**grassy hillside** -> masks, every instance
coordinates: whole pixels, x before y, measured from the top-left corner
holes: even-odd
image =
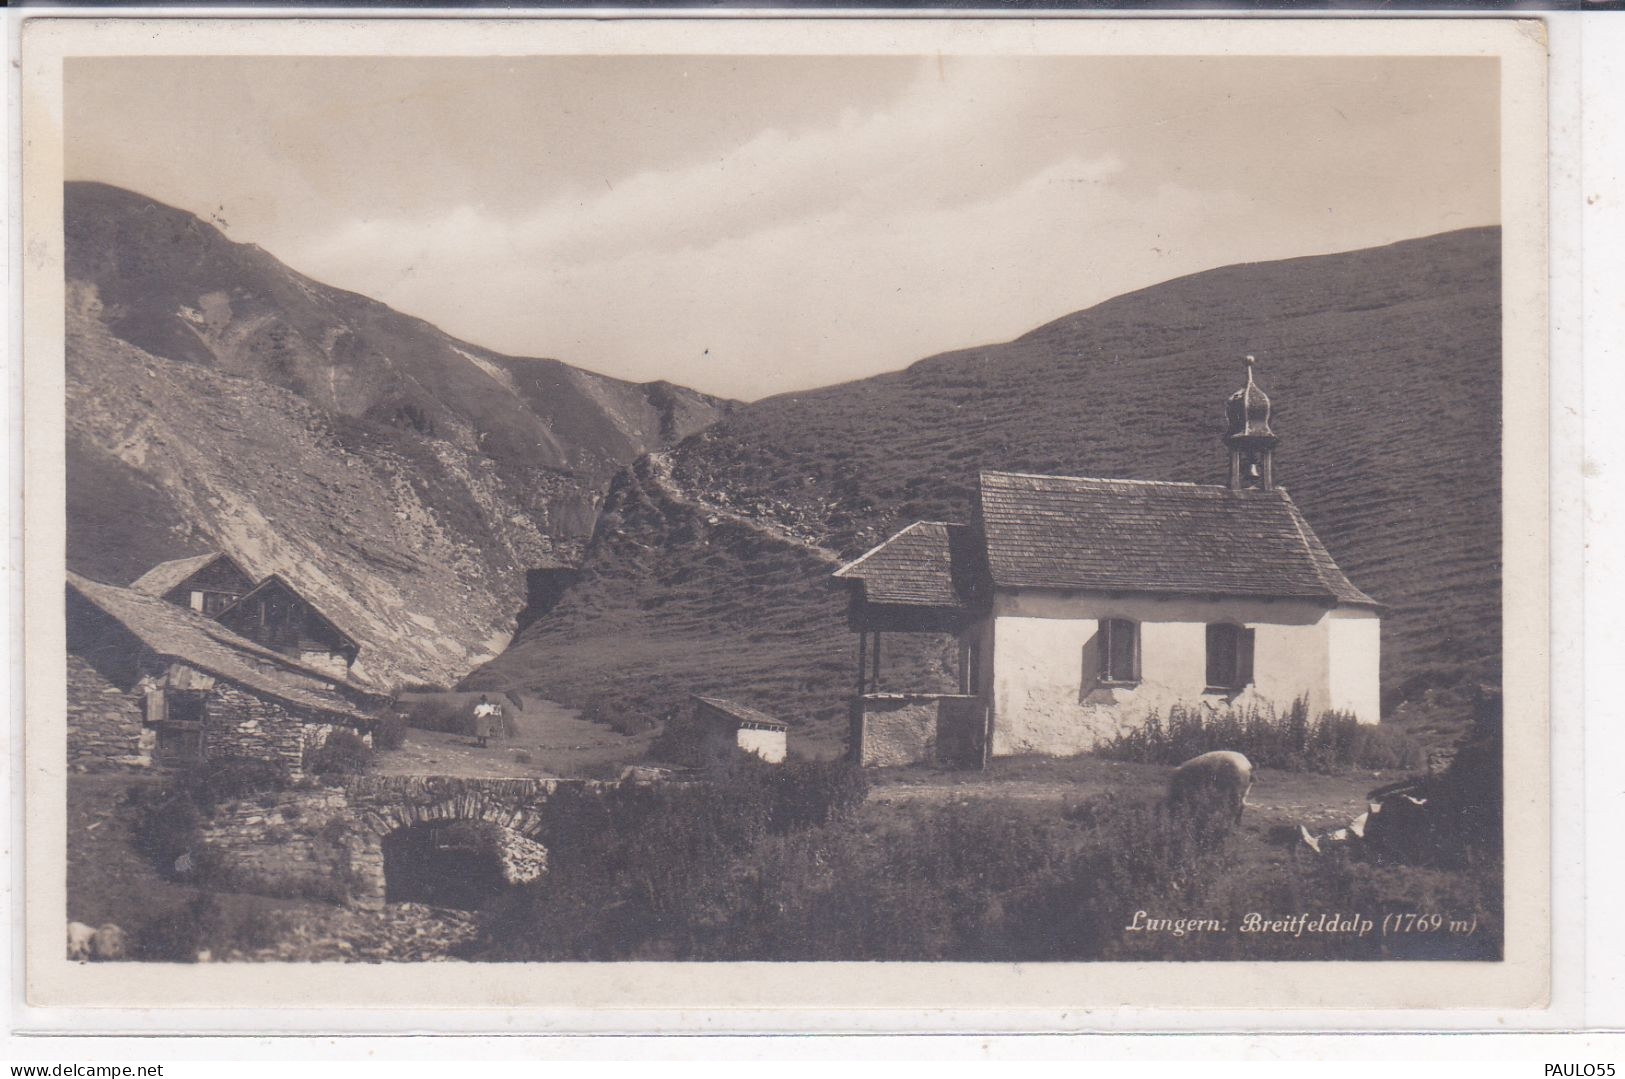
[[[283,572],[363,644],[362,667],[382,681],[455,679],[502,647],[525,600],[525,570],[573,559],[589,534],[607,483],[622,466],[713,421],[729,404],[668,383],[632,384],[548,360],[503,356],[459,340],[372,300],[309,280],[255,246],[234,243],[195,216],[105,184],[74,183],[67,185],[68,567],[95,578],[123,584],[160,561],[214,548],[229,551],[254,574]]]
[[[1215,483],[1224,481],[1223,402],[1243,382],[1242,354],[1259,357],[1259,380],[1275,402],[1276,473],[1353,581],[1387,607],[1382,674],[1386,704],[1418,699],[1428,688],[1499,677],[1499,231],[1469,230],[1352,253],[1221,268],[1126,295],[1036,329],[1015,341],[932,357],[892,374],[748,405],[670,451],[670,480],[652,493],[645,474],[622,475],[588,552],[586,576],[558,606],[476,677],[484,684],[518,684],[624,723],[648,719],[693,688],[744,698],[833,740],[851,675],[853,644],[826,578],[834,559],[852,557],[915,518],[965,520],[976,472],[983,468]],[[931,678],[941,652],[919,640],[888,665],[893,686]]]

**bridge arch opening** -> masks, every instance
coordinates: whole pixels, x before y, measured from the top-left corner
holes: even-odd
[[[399,828],[382,838],[385,903],[411,902],[469,910],[481,910],[515,883],[506,852],[515,841],[525,842],[500,825],[482,820],[446,820],[415,823]]]

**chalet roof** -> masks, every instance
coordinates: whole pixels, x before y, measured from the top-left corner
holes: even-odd
[[[162,597],[192,576],[220,559],[225,559],[251,580],[236,562],[220,552],[206,552],[202,554],[167,561],[157,564],[130,584],[130,588],[147,596]]]
[[[984,472],[980,476],[980,523],[985,537],[987,564],[994,586],[1313,599],[1374,606],[1375,602],[1346,579],[1284,489],[1236,491],[1224,486]]]
[[[240,608],[246,608],[250,602],[272,587],[280,587],[298,598],[308,608],[309,612],[331,629],[333,633],[342,638],[359,651],[359,645],[354,638],[343,630],[311,602],[308,597],[279,574],[273,573],[253,586],[250,590],[219,612],[215,617],[223,621]]]
[[[756,724],[786,731],[789,726],[786,722],[759,710],[727,699],[694,695],[694,699],[738,721]]]
[[[834,577],[863,581],[865,601],[875,603],[954,608],[965,606],[960,583],[966,578],[963,572],[956,573],[955,550],[965,546],[970,537],[968,526],[938,522],[915,522],[857,559],[835,570]],[[966,558],[962,552],[959,559],[962,568]]]
[[[235,633],[210,618],[152,596],[67,573],[67,587],[113,619],[154,653],[303,709],[354,719],[367,718],[363,704],[374,696],[355,690],[340,692],[343,682],[293,661]]]

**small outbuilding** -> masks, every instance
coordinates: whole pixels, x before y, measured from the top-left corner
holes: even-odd
[[[726,699],[696,695],[692,698],[693,706],[692,720],[702,757],[710,760],[726,755],[736,748],[752,753],[771,763],[782,763],[787,757],[787,723],[756,709]]]

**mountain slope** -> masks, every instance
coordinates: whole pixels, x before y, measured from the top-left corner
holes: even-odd
[[[450,680],[502,646],[524,601],[524,570],[573,558],[590,532],[605,485],[620,467],[713,421],[728,403],[667,383],[631,384],[548,360],[509,357],[478,348],[374,301],[306,279],[255,246],[234,243],[192,215],[103,184],[73,183],[66,188],[69,567],[90,577],[123,583],[158,561],[214,547],[229,551],[255,573],[284,572],[363,645],[362,665],[375,680]]]
[[[931,357],[900,372],[748,405],[669,452],[670,489],[731,510],[840,559],[854,556],[914,519],[965,520],[978,469],[1224,483],[1223,402],[1243,382],[1242,354],[1258,355],[1260,381],[1275,401],[1276,473],[1351,579],[1387,607],[1382,676],[1389,705],[1451,681],[1496,678],[1499,666],[1499,231],[1484,228],[1350,253],[1218,269],[1125,295],[1036,329],[1013,342]],[[832,741],[851,675],[852,645],[820,562],[773,581],[773,600],[745,571],[734,540],[699,521],[692,536],[663,532],[683,508],[669,496],[630,498],[647,487],[634,470],[616,481],[578,587],[472,681],[520,684],[612,717],[653,716],[687,690],[705,687],[811,724],[819,739]],[[674,653],[685,638],[699,660],[662,663],[658,677],[632,687],[608,674],[613,657],[650,643]],[[915,688],[939,676],[940,652],[915,639],[888,665],[891,688]],[[684,587],[682,619],[672,615],[671,580]]]

